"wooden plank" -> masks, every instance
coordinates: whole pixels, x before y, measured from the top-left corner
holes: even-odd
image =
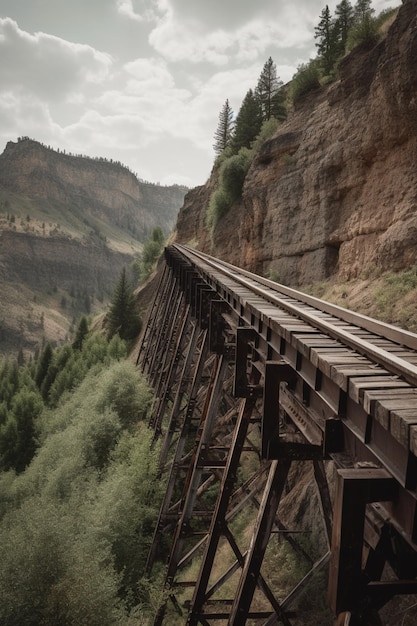
[[[334,346],[321,348],[317,347],[311,350],[310,356],[312,363],[317,367],[322,360],[327,360],[333,357],[334,362],[339,363],[351,363],[353,358],[355,363],[358,356],[351,350],[343,346],[338,343],[337,342]]]
[[[416,407],[416,399],[410,400],[410,398],[395,398],[391,399],[387,399],[376,403],[374,414],[375,419],[385,427],[388,431],[389,429],[390,412],[392,411],[406,409],[412,409]]]
[[[363,396],[363,404],[365,411],[372,415],[374,414],[375,408],[377,403],[382,403],[386,400],[407,400],[412,404],[417,405],[417,392],[409,386],[404,388],[399,388],[394,390],[388,389],[374,390],[365,390]]]
[[[417,426],[410,425],[410,450],[416,457],[417,455]]]
[[[390,432],[397,441],[407,449],[410,449],[410,426],[417,424],[417,405],[415,408],[407,409],[398,409],[390,412]]]
[[[337,352],[318,355],[318,358],[313,356],[313,351],[311,351],[311,360],[324,374],[331,378],[332,378],[332,369],[336,366],[345,366],[355,367],[361,365],[366,365],[369,363],[365,358],[350,352]]]
[[[348,387],[350,378],[359,377],[387,376],[391,373],[377,365],[367,362],[369,363],[360,363],[356,365],[332,365],[330,372],[330,376],[333,381],[341,387],[344,391],[348,391]]]
[[[349,381],[349,394],[357,403],[361,402],[363,405],[363,398],[365,390],[391,389],[406,388],[410,388],[410,385],[396,376],[377,376],[373,375],[366,377],[352,377]]]
[[[309,357],[311,348],[329,348],[340,347],[340,343],[316,331],[316,332],[310,334],[300,333],[294,333],[292,339],[292,343],[297,350],[304,356]]]

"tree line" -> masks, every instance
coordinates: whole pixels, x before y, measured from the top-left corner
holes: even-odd
[[[236,118],[227,98],[220,112],[218,124],[214,137],[215,141],[213,147],[217,156],[230,147],[231,154],[237,154],[241,148],[251,148],[252,143],[258,135],[264,122],[269,121],[272,117],[280,121],[286,119],[285,94],[284,85],[277,73],[276,65],[270,56],[265,63],[255,89],[249,89],[244,98]]]
[[[182,189],[188,189],[183,185],[176,184],[170,185],[162,185],[158,182],[153,182],[143,179],[128,166],[117,160],[111,158],[109,159],[105,157],[92,157],[88,155],[80,153],[73,153],[59,148],[55,149],[48,145],[44,144],[41,142],[33,139],[28,136],[19,136],[17,139],[17,143],[28,141],[31,141],[40,145],[47,150],[73,158],[79,158],[95,162],[106,163],[127,171],[131,174],[141,183],[148,186],[171,187]]]
[[[236,116],[227,98],[220,111],[215,132],[213,148],[216,156],[214,170],[217,174],[217,185],[212,194],[206,209],[206,224],[211,233],[212,239],[218,221],[242,195],[244,181],[254,155],[259,146],[275,132],[280,123],[286,119],[288,107],[295,104],[308,92],[335,78],[338,61],[347,51],[360,44],[373,44],[377,39],[380,26],[395,13],[396,9],[383,10],[376,19],[370,0],[358,0],[353,6],[349,0],[342,0],[335,8],[334,17],[327,6],[322,11],[314,34],[317,50],[317,57],[299,66],[290,83],[284,85],[277,73],[276,65],[270,56],[265,63],[255,88],[248,90]]]
[[[321,11],[319,24],[315,28],[316,45],[318,52],[318,61],[323,75],[328,76],[333,72],[338,60],[350,49],[362,41],[372,42],[377,36],[377,22],[374,17],[375,10],[371,7],[371,0],[358,0],[353,6],[349,0],[342,0],[336,7],[333,16],[328,5]]]
[[[129,347],[140,331],[141,321],[133,285],[123,267],[101,330],[92,331],[86,315],[81,318],[72,342],[55,348],[47,342],[35,359],[26,364],[23,358],[0,360],[0,543],[3,549],[0,564],[0,623],[5,626],[74,625],[105,626],[142,626],[159,603],[160,584],[144,578],[145,565],[163,487],[157,468],[158,445],[151,445],[152,434],[147,425],[153,395],[140,372],[127,356]],[[139,275],[142,280],[148,276],[164,244],[162,229],[156,227],[144,247]]]
[[[217,157],[228,148],[236,155],[242,147],[250,148],[261,130],[263,123],[273,118],[281,122],[286,118],[288,101],[300,95],[297,89],[302,80],[298,81],[299,75],[306,71],[312,65],[314,69],[314,78],[309,86],[319,86],[321,80],[332,75],[340,58],[353,47],[364,41],[371,43],[375,41],[380,23],[396,10],[390,9],[381,12],[378,18],[374,17],[375,10],[371,6],[371,0],[358,0],[354,5],[348,0],[341,0],[332,15],[328,5],[321,11],[319,24],[315,27],[314,36],[316,40],[317,56],[307,65],[301,65],[290,84],[285,86],[277,74],[276,65],[270,56],[265,63],[255,89],[249,89],[244,98],[236,116],[227,98],[219,113],[217,129],[215,131],[213,148]],[[296,89],[291,89],[294,81]]]
[[[100,363],[109,363],[111,359],[123,357],[140,332],[142,322],[133,283],[129,278],[126,268],[122,268],[118,281],[114,289],[109,308],[104,319],[104,332],[100,334],[91,332],[88,318],[84,315],[80,318],[72,342],[54,348],[48,341],[36,356],[35,360],[25,365],[22,349],[20,350],[16,361],[7,359],[0,363],[0,471],[14,471],[20,473],[29,465],[37,450],[36,421],[45,409],[52,409],[58,406],[63,395],[75,389],[82,381],[90,369]],[[163,249],[164,239],[162,230],[157,226],[153,231],[143,250],[141,262],[137,266],[132,268],[140,282],[146,281]]]

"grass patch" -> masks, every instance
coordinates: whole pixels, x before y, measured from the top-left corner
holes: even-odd
[[[400,272],[386,272],[379,277],[365,280],[357,279],[349,282],[337,283],[332,280],[320,282],[306,286],[302,286],[300,290],[322,299],[380,320],[384,322],[396,325],[413,332],[417,332],[417,309],[415,303],[417,299],[417,265]]]

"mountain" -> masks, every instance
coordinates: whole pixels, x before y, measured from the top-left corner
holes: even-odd
[[[62,340],[67,337],[72,323],[81,313],[98,312],[105,308],[123,266],[129,267],[135,258],[139,258],[144,243],[154,228],[159,226],[167,236],[172,229],[186,190],[179,186],[164,187],[141,181],[130,171],[119,163],[58,152],[28,138],[22,138],[15,142],[9,142],[0,158],[0,355],[20,349],[30,352],[43,340]]]
[[[338,284],[373,280],[390,271],[403,272],[417,265],[417,64],[417,0],[405,0],[376,43],[356,47],[340,61],[336,81],[309,92],[289,111],[288,118],[256,152],[244,182],[242,196],[219,221],[212,235],[206,225],[206,214],[211,195],[218,185],[216,167],[206,185],[190,191],[179,214],[177,228],[178,241],[192,244],[223,259],[292,286],[305,286],[325,280]]]

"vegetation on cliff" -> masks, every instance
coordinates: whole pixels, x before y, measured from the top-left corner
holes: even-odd
[[[214,149],[217,156],[214,167],[217,183],[206,209],[206,222],[212,237],[217,223],[241,197],[245,177],[259,146],[275,132],[280,123],[286,119],[287,111],[305,97],[307,93],[336,78],[338,61],[355,46],[374,44],[385,24],[395,14],[396,9],[384,11],[375,18],[371,0],[359,0],[353,5],[347,0],[343,0],[336,6],[334,18],[327,5],[322,11],[319,23],[315,30],[316,45],[318,52],[316,57],[307,63],[301,64],[289,85],[285,86],[277,75],[276,66],[271,57],[264,66],[255,89],[250,89],[245,96],[236,118],[227,99],[220,112],[218,124],[214,137]]]

